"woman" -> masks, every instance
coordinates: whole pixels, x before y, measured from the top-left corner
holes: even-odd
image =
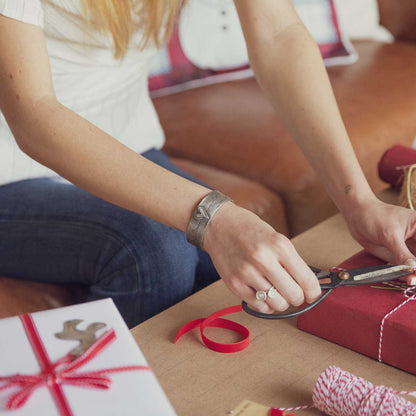
[[[182,5],[183,0],[0,0],[0,109],[4,116],[0,124],[1,187],[0,192],[0,274],[42,281],[86,283],[90,288],[90,299],[112,296],[128,324],[132,326],[174,303],[216,278],[208,253],[219,275],[234,293],[258,310],[267,313],[314,300],[321,293],[317,280],[289,241],[256,216],[180,172],[159,149],[163,143],[163,135],[146,89],[148,63],[155,49],[169,33]],[[318,48],[299,19],[290,0],[235,0],[247,43],[251,64],[259,82],[346,219],[352,234],[369,251],[387,260],[401,263],[415,260],[404,242],[415,234],[416,216],[412,211],[382,203],[372,193],[354,154],[338,110]],[[255,294],[276,287],[275,295],[265,299]],[[185,241],[184,230],[192,243],[203,248],[205,252]]]

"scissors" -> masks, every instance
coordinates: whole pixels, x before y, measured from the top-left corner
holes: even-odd
[[[334,289],[344,286],[354,286],[371,284],[389,281],[415,273],[414,269],[407,265],[380,265],[376,266],[346,270],[335,268],[328,271],[322,270],[313,266],[309,266],[319,280],[321,289],[325,291],[317,300],[307,306],[293,312],[276,314],[268,314],[259,312],[250,308],[246,302],[242,301],[242,307],[245,312],[256,317],[266,319],[280,319],[291,318],[302,314],[310,310],[315,307],[331,294]]]

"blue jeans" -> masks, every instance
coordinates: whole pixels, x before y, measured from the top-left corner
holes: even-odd
[[[88,301],[109,297],[113,299],[127,324],[131,327],[176,303],[219,278],[208,254],[188,243],[184,233],[137,214],[104,201],[73,185],[53,178],[37,178],[11,183],[0,187],[0,275],[33,281],[66,284],[75,283],[84,284],[89,288]],[[154,149],[142,154],[148,159],[190,180],[197,181],[176,167],[163,152]]]

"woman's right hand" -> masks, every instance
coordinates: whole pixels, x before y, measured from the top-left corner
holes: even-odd
[[[204,249],[209,253],[218,272],[230,290],[253,308],[263,313],[282,312],[287,309],[290,305],[299,306],[305,301],[309,303],[319,297],[321,293],[320,285],[315,275],[299,255],[288,238],[279,233],[253,213],[232,203],[228,202],[219,209],[211,221],[206,231],[204,239]],[[272,299],[268,297],[265,301],[256,300],[256,291],[262,290],[267,292],[271,286],[275,287],[280,294]]]

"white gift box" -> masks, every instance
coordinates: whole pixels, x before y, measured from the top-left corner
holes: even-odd
[[[71,350],[79,345],[79,341],[58,339],[54,334],[62,332],[64,322],[76,319],[83,320],[75,327],[80,330],[84,330],[92,323],[98,322],[105,323],[106,327],[96,332],[98,338],[108,330],[113,329],[117,338],[90,361],[77,369],[80,374],[88,372],[127,366],[148,366],[145,358],[136,343],[111,299],[107,299],[93,302],[41,312],[33,313],[31,316],[51,362],[55,362],[68,354]],[[152,371],[141,370],[123,371],[107,375],[111,380],[111,386],[107,389],[94,389],[87,387],[62,384],[61,388],[74,416],[93,415],[107,415],[116,416],[134,415],[153,416],[176,415]],[[40,367],[19,316],[0,320],[0,376],[23,375],[39,375]],[[45,385],[37,388],[22,407],[13,411],[6,408],[7,400],[22,387],[16,386],[0,391],[0,414],[14,416],[32,415],[53,416],[61,415],[49,388]],[[5,383],[0,381],[0,387]]]

